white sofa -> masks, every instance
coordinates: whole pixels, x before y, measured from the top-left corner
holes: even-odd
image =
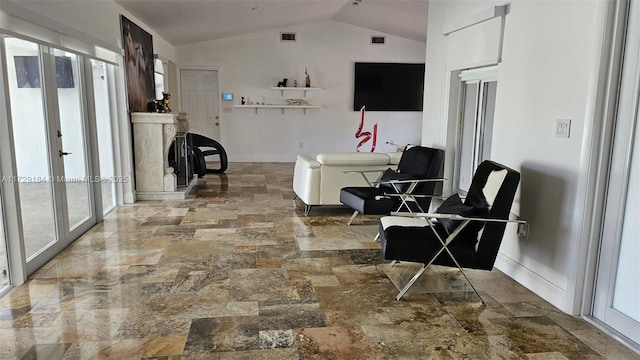
[[[320,154],[314,159],[307,155],[298,155],[294,168],[293,189],[296,195],[305,205],[305,214],[309,213],[311,206],[322,205],[340,205],[340,189],[349,186],[369,186],[360,173],[347,173],[353,170],[384,170],[389,168],[396,169],[401,156],[402,152],[386,153],[376,153],[351,152],[347,153],[326,153]],[[373,173],[368,177],[373,181],[378,177],[379,173]]]

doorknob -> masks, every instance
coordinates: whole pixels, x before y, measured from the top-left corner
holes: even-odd
[[[64,152],[60,150],[59,151],[59,157],[60,157],[72,154],[71,152]]]

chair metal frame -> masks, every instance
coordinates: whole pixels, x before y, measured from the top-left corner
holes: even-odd
[[[475,217],[466,217],[455,214],[427,213],[417,213],[393,212],[391,216],[413,217],[423,219],[427,222],[428,226],[432,231],[443,247],[434,254],[428,262],[423,264],[421,268],[400,291],[396,298],[399,301],[411,287],[420,277],[424,272],[438,257],[444,251],[446,251],[471,287],[481,300],[482,304],[486,304],[467,276],[455,257],[448,247],[449,245],[465,228],[469,224],[473,221],[485,222],[513,223],[526,224],[526,221],[518,218],[508,219],[483,218]],[[436,219],[449,219],[463,222],[448,236],[444,240],[436,230],[432,221]],[[392,266],[398,261],[394,260]]]

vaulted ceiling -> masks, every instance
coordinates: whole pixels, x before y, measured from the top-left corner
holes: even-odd
[[[422,42],[426,41],[427,15],[427,0],[115,0],[123,7],[151,27],[161,36],[174,45],[179,45],[221,38],[248,33],[324,20],[334,20]]]

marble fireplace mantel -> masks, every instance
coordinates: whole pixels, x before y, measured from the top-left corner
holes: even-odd
[[[197,181],[197,177],[193,178],[186,188],[177,188],[177,178],[173,168],[169,166],[168,157],[169,149],[179,129],[178,113],[147,113],[138,112],[130,114],[133,127],[135,167],[136,199],[143,200],[184,199]]]

